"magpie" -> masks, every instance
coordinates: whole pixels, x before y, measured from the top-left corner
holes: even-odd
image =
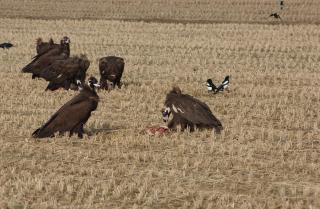
[[[0,46],[0,48],[7,49],[11,48],[12,46],[13,48],[13,44],[9,43],[1,43]]]
[[[230,75],[226,76],[223,82],[218,86],[214,92],[214,94],[219,93],[217,92],[223,91],[228,88],[229,84],[229,76]]]
[[[212,79],[208,79],[206,83],[208,91],[213,91],[214,93],[217,88],[212,81]]]
[[[278,19],[282,20],[279,14],[277,13],[272,13],[272,15],[271,13],[269,17],[275,17],[273,18]]]

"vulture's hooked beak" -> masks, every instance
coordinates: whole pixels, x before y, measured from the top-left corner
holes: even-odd
[[[169,117],[170,113],[166,110],[162,109],[164,110],[161,111],[162,113],[163,122],[167,123],[169,121]]]

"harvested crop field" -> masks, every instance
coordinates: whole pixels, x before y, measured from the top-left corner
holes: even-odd
[[[253,1],[242,0],[237,14],[236,6],[230,1],[224,2],[216,0],[217,8],[206,0],[188,1],[190,5],[181,1],[171,1],[170,8],[180,8],[180,11],[167,18],[161,15],[167,6],[164,1],[140,1],[140,6],[128,1],[109,1],[100,7],[98,1],[89,8],[88,1],[82,0],[68,12],[69,5],[75,5],[73,0],[61,2],[55,5],[41,3],[38,7],[33,7],[39,2],[28,0],[11,10],[11,1],[0,0],[6,12],[0,14],[0,42],[11,41],[16,47],[0,50],[1,111],[0,122],[0,208],[200,208],[320,208],[320,114],[318,109],[320,101],[320,31],[317,20],[320,5],[316,0],[300,5],[294,0],[287,6],[288,20],[281,21],[267,18],[272,8],[277,8],[277,2],[261,1],[266,7],[266,20],[261,20],[257,15],[249,16],[248,11],[255,7]],[[44,91],[47,83],[39,79],[32,80],[30,74],[23,74],[19,71],[35,56],[35,41],[39,36],[46,40],[52,37],[57,43],[65,34],[71,38],[71,55],[85,53],[91,62],[88,74],[98,76],[98,58],[112,54],[123,57],[126,63],[123,79],[124,87],[113,91],[99,91],[100,103],[85,126],[87,134],[82,140],[76,137],[60,136],[50,139],[36,140],[31,137],[31,133],[49,119],[51,115],[79,92],[59,90],[54,92]],[[174,85],[179,86],[183,92],[194,96],[207,103],[216,117],[220,119],[224,127],[220,135],[208,130],[192,132],[172,133],[163,137],[151,137],[140,131],[151,125],[163,124],[161,112],[166,95]],[[214,94],[207,92],[205,83],[208,78],[220,83],[226,75],[231,75],[229,92]],[[223,16],[205,16],[204,9],[222,12]],[[51,5],[54,10],[65,8],[56,14],[46,12]],[[228,4],[235,15],[226,12]],[[187,12],[198,3],[194,13]],[[79,16],[85,10],[89,16]],[[113,5],[102,14],[108,4]],[[152,9],[156,3],[159,10]],[[300,12],[292,12],[301,8]]]

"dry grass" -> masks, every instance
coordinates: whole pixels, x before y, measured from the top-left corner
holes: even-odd
[[[1,10],[0,17],[21,18],[54,19],[99,19],[138,20],[168,22],[175,21],[182,22],[207,22],[211,23],[220,22],[224,22],[273,23],[278,23],[279,21],[267,17],[273,12],[279,12],[285,23],[320,23],[320,13],[318,8],[320,7],[320,1],[316,0],[285,0],[285,9],[280,12],[279,0],[169,0],[94,0],[69,0],[65,1],[59,0],[55,1],[49,0],[30,0],[16,1],[0,0]]]
[[[0,146],[0,206],[6,204],[11,208],[298,208],[320,208],[320,152],[319,108],[320,60],[320,28],[315,25],[210,24],[179,24],[128,22],[101,20],[34,20],[1,18],[0,40],[10,40],[18,46],[9,50],[0,50],[1,115]],[[96,112],[92,116],[84,129],[92,135],[80,140],[76,138],[58,137],[48,141],[36,141],[30,137],[31,133],[45,121],[63,104],[77,93],[72,91],[44,92],[46,84],[43,80],[31,80],[31,75],[21,74],[20,70],[35,53],[35,38],[40,37],[58,39],[67,34],[72,40],[71,54],[86,53],[92,62],[88,73],[98,75],[97,58],[107,55],[118,55],[125,58],[124,88],[109,93],[99,92],[101,101]],[[161,123],[160,110],[167,92],[174,84],[178,84],[184,92],[193,95],[209,104],[214,113],[223,123],[225,129],[220,136],[211,135],[211,131],[188,133],[177,133],[161,138],[153,138],[139,133],[145,126]],[[227,73],[232,75],[230,92],[214,96],[206,92],[205,81],[210,76],[215,81],[221,81]]]

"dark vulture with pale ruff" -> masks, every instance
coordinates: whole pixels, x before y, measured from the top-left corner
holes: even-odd
[[[67,58],[68,59],[57,60],[49,66],[45,68],[41,71],[39,76],[50,82],[45,90],[49,90],[53,91],[57,89],[62,88],[69,90],[70,88],[77,89],[77,84],[85,82],[86,74],[87,69],[89,68],[90,62],[85,55],[76,56]]]
[[[58,47],[55,47],[46,51],[36,55],[30,63],[24,67],[21,71],[24,73],[32,73],[32,79],[37,78],[35,77],[40,77],[41,71],[45,68],[49,66],[54,62],[57,60],[61,60],[66,59],[70,56],[70,48],[69,44],[70,42],[69,38],[65,38],[61,40],[61,42]]]
[[[120,87],[121,89],[121,79],[124,69],[124,64],[125,66],[124,60],[123,58],[114,56],[107,56],[109,57],[104,57],[99,59],[99,69],[101,78],[100,79],[101,88],[104,89],[112,89],[117,85],[119,89]]]
[[[84,132],[83,127],[91,115],[92,111],[96,110],[97,106],[98,106],[99,98],[95,90],[99,86],[98,81],[94,77],[90,77],[88,81],[88,85],[84,85],[80,84],[80,93],[65,104],[61,108],[41,127],[34,131],[32,135],[34,138],[38,138],[53,137],[56,132],[62,134],[66,132],[70,132],[69,136],[72,136],[75,132],[79,138],[82,138]]]
[[[180,126],[181,130],[189,129],[190,131],[194,131],[195,127],[200,129],[205,128],[214,128],[217,133],[221,133],[219,132],[224,129],[221,123],[213,114],[208,106],[203,102],[187,94],[182,94],[182,93],[179,87],[175,87],[167,94],[164,107],[162,110],[163,120],[168,123],[168,128],[175,130]],[[170,122],[169,118],[172,113],[172,118]]]

